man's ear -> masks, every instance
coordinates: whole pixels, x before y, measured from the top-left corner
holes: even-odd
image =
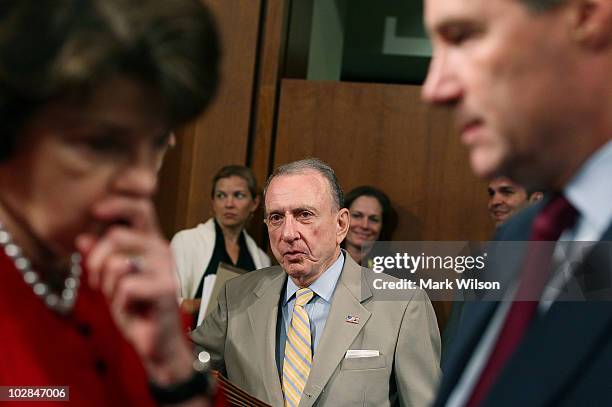
[[[530,204],[536,203],[537,202],[543,199],[543,193],[538,191],[539,192],[535,192],[530,195],[528,200]]]
[[[256,211],[260,204],[261,200],[259,195],[256,195],[253,200],[252,208],[251,213],[252,214]]]
[[[350,216],[348,208],[343,208],[338,212],[337,219],[337,243],[339,244],[343,241],[347,234],[350,226]]]
[[[572,37],[577,42],[591,49],[601,49],[609,47],[612,43],[612,1],[608,0],[576,0],[570,3],[571,10],[570,27],[572,31]]]

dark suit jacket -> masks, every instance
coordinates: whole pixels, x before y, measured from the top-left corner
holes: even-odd
[[[589,406],[612,405],[612,301],[608,296],[607,300],[589,300],[581,302],[555,301],[545,315],[536,317],[514,355],[504,368],[484,401],[482,406]],[[465,304],[463,318],[443,369],[444,374],[434,406],[445,405],[478,344],[500,302],[469,302]],[[610,277],[612,266],[610,245],[594,248],[584,263],[589,265],[577,270],[576,275],[581,277],[581,283],[586,284],[594,278],[610,287]],[[508,222],[497,234],[496,240],[528,240],[532,221],[543,205],[537,205],[526,210]],[[602,241],[612,241],[612,226],[603,234]]]

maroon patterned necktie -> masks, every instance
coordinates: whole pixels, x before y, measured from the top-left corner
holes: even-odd
[[[511,306],[492,352],[487,363],[484,368],[467,404],[468,407],[475,407],[481,404],[493,384],[507,361],[522,339],[537,309],[538,301],[549,278],[554,245],[530,244],[527,249],[527,253],[515,299]],[[536,217],[532,227],[529,241],[557,241],[564,230],[573,226],[577,216],[577,211],[563,195],[558,194],[554,196]]]

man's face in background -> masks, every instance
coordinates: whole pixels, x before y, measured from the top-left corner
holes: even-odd
[[[496,226],[499,226],[519,211],[527,206],[529,203],[527,192],[524,188],[505,177],[497,177],[490,181],[488,188],[488,207],[489,213]]]
[[[333,199],[330,184],[324,176],[312,170],[308,170],[301,173],[277,176],[270,183],[265,196],[265,205],[266,219],[272,252],[283,269],[299,287],[307,287],[332,265],[340,253],[340,243],[347,235],[350,219],[347,208],[339,209]]]

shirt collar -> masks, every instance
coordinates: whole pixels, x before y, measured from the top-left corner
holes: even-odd
[[[336,261],[312,283],[309,287],[314,293],[324,300],[329,303],[333,294],[336,285],[341,273],[344,263],[344,252],[341,250],[340,254]],[[295,294],[299,288],[293,281],[291,278],[287,278],[286,295],[284,301],[285,306]]]
[[[599,232],[603,233],[609,225],[612,219],[612,188],[606,187],[609,183],[612,172],[612,141],[609,141],[591,156],[567,185],[564,192],[566,197],[578,211],[580,215],[597,228]]]

